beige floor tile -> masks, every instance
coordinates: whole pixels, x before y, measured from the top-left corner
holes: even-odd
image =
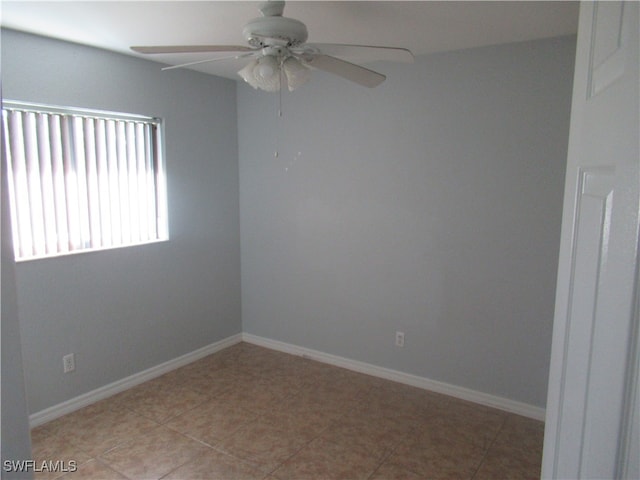
[[[383,418],[392,419],[408,426],[412,426],[428,417],[428,403],[417,404],[406,401],[402,396],[392,396],[390,395],[383,399],[372,396],[363,400],[348,414],[352,416],[375,421],[379,418]]]
[[[402,468],[433,479],[470,479],[478,468],[485,454],[485,450],[471,443],[447,437],[447,432],[432,433],[428,435],[420,434],[412,434],[390,455],[386,461],[390,466]]]
[[[309,441],[315,438],[328,428],[340,415],[318,409],[304,409],[298,404],[292,402],[287,405],[286,402],[282,407],[265,413],[260,416],[261,421],[283,430],[290,434],[300,435],[305,441]]]
[[[165,424],[168,427],[212,446],[216,445],[246,424],[257,419],[256,415],[233,404],[215,398],[174,418]]]
[[[218,394],[215,398],[230,405],[236,406],[254,414],[263,414],[272,410],[282,403],[284,399],[281,394],[272,391],[267,389],[247,388],[237,386]]]
[[[331,392],[322,388],[303,389],[299,394],[295,396],[295,400],[299,403],[300,408],[312,411],[321,411],[334,416],[339,417],[348,414],[361,404],[361,399],[356,395],[349,396],[347,395],[335,395]]]
[[[389,418],[378,418],[375,422],[359,417],[347,416],[335,422],[326,430],[322,433],[321,438],[334,443],[346,449],[357,449],[380,460],[384,459],[408,435],[411,430],[407,425]]]
[[[437,416],[424,419],[415,423],[415,430],[425,435],[435,438],[446,438],[457,441],[467,441],[484,450],[488,449],[498,434],[504,422],[503,417],[499,415],[495,416],[488,415],[475,417]]]
[[[48,465],[55,465],[57,461],[63,466],[67,467],[72,462],[77,466],[85,463],[91,460],[91,456],[82,450],[76,445],[70,442],[60,434],[54,433],[46,436],[36,433],[32,438],[32,459],[35,460],[36,464],[42,466],[44,461]],[[46,469],[35,473],[34,477],[38,480],[52,479],[60,477],[63,473],[56,471],[50,471]]]
[[[106,466],[99,461],[93,459],[79,466],[75,472],[70,472],[61,477],[60,480],[128,480],[126,477]]]
[[[54,424],[55,420],[48,423],[31,429],[30,434],[31,439],[32,443],[45,440],[49,436],[55,431]],[[66,417],[62,417],[63,418],[67,419]]]
[[[121,411],[104,409],[98,413],[94,412],[82,412],[78,415],[72,414],[66,423],[60,423],[56,431],[68,442],[79,447],[89,455],[94,457],[124,442],[145,434],[150,430],[158,426],[156,422],[128,410]]]
[[[199,393],[209,396],[216,396],[231,389],[237,389],[243,382],[248,381],[254,378],[248,374],[233,368],[225,368],[206,372],[194,373],[188,384],[189,388]]]
[[[270,472],[283,462],[294,454],[306,444],[306,438],[301,435],[283,430],[261,421],[255,421],[244,426],[219,444],[217,448],[256,466],[266,473]]]
[[[276,352],[275,354],[265,354],[240,360],[237,366],[238,370],[259,377],[267,375],[271,375],[279,371],[289,372],[296,368],[300,359],[291,355],[281,354]]]
[[[509,415],[504,425],[487,454],[475,477],[478,479],[503,478],[507,477],[517,479],[539,478],[541,467],[544,431],[544,423],[516,415]]]
[[[432,406],[435,400],[440,399],[437,395],[417,388],[404,385],[389,383],[380,387],[370,389],[363,400],[354,413],[354,414],[376,418],[381,416],[392,418],[403,421],[404,423],[411,424],[433,415]]]
[[[124,393],[119,399],[120,404],[135,412],[159,423],[163,423],[172,418],[206,401],[210,397],[203,393],[197,392],[184,385],[173,385],[161,379],[154,380],[137,386]]]
[[[123,444],[101,455],[98,459],[114,470],[132,479],[158,479],[201,454],[210,448],[163,426],[160,426],[145,435]]]
[[[531,451],[520,448],[514,448],[507,446],[493,446],[487,453],[473,480],[486,480],[505,479],[514,480],[539,479],[541,471],[541,463],[542,455],[541,451]]]
[[[508,446],[521,448],[528,451],[534,451],[541,454],[543,445],[544,435],[544,423],[540,421],[535,420],[516,415],[509,415],[506,420],[494,443],[499,446]]]
[[[415,473],[392,464],[383,463],[368,480],[428,480],[428,477]]]
[[[80,426],[89,425],[100,420],[103,416],[108,415],[127,413],[129,410],[116,401],[117,395],[97,402],[66,415],[58,418],[34,430],[38,432],[42,431],[51,433],[56,432],[60,433],[61,429],[65,429],[72,425],[78,425]]]
[[[294,390],[299,391],[307,384],[304,374],[301,370],[302,365],[300,360],[295,362],[289,362],[278,365],[275,365],[264,371],[258,376],[263,377],[271,379],[270,380],[279,384],[283,384]]]
[[[213,450],[210,450],[189,461],[163,478],[163,480],[243,480],[262,480],[265,476],[264,472],[232,456]]]
[[[277,369],[263,374],[258,377],[253,377],[255,384],[258,385],[265,386],[279,398],[290,397],[298,394],[304,387],[303,379],[300,378],[295,374],[285,369],[283,370],[279,368]]]
[[[322,439],[317,439],[281,465],[273,474],[278,480],[329,480],[333,479],[338,480],[348,479],[350,480],[367,479],[375,470],[380,462],[374,456],[368,455],[357,449],[348,449]]]

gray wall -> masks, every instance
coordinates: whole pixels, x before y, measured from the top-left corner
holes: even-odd
[[[160,72],[160,65],[117,54],[14,32],[2,31],[3,98],[160,116],[165,120],[166,163],[168,178],[170,241],[136,247],[19,263],[16,270],[17,287],[28,401],[32,413],[240,332],[240,260],[237,147],[236,82],[187,71]],[[71,352],[76,353],[76,372],[62,374],[62,355]]]
[[[1,321],[1,376],[2,380],[1,397],[1,429],[0,427],[2,464],[0,470],[2,478],[33,478],[32,472],[6,472],[4,468],[5,461],[17,461],[31,459],[31,450],[21,347],[14,264],[10,220],[4,151],[3,151],[1,168],[2,174],[2,181],[1,185],[2,195],[0,204],[2,208],[1,223]]]
[[[575,37],[570,37],[453,52],[420,58],[412,65],[381,65],[389,80],[373,91],[317,71],[309,84],[283,96],[283,119],[276,119],[277,96],[255,91],[243,84],[238,91],[243,330],[250,333],[540,406],[545,405],[569,120]],[[394,346],[394,331],[405,331],[406,343],[402,350]]]

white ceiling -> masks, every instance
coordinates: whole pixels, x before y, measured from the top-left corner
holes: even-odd
[[[389,1],[381,2],[359,1],[291,1],[286,4],[284,15],[303,21],[309,30],[309,42],[363,44],[408,48],[416,55],[510,42],[531,40],[575,33],[577,28],[578,2],[540,1],[487,2],[483,1]],[[167,45],[216,44],[245,45],[241,30],[246,21],[261,15],[258,9],[261,2],[249,1],[15,1],[1,0],[1,25],[6,27],[137,56],[128,47],[132,45]],[[236,71],[247,61],[229,59],[191,67],[203,72],[237,79]],[[145,58],[172,65],[216,57],[211,54],[150,55]],[[366,58],[349,60],[366,63]]]

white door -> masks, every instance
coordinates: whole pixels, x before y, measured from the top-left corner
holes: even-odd
[[[637,407],[638,352],[637,271],[640,172],[639,167],[639,89],[639,2],[609,2],[581,3],[576,59],[554,325],[542,473],[543,478],[638,478]]]

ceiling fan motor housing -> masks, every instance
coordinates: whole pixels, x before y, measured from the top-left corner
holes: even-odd
[[[248,22],[243,29],[243,34],[249,45],[257,48],[261,48],[271,46],[279,46],[294,47],[303,43],[308,39],[308,32],[305,24],[295,19],[279,16],[266,16],[254,19]]]

